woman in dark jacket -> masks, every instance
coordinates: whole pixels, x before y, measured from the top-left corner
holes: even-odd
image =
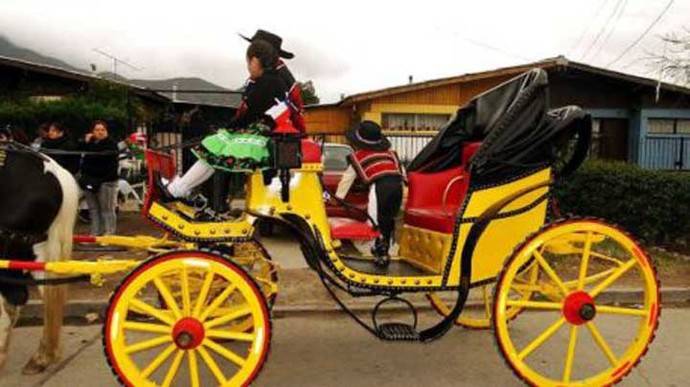
[[[109,138],[107,124],[102,121],[96,121],[85,138],[85,142],[81,144],[80,149],[85,152],[81,168],[80,185],[84,192],[89,208],[91,220],[91,235],[115,234],[116,229],[116,208],[118,188],[118,147],[116,142]]]
[[[60,152],[73,152],[77,149],[76,145],[71,139],[61,124],[55,122],[50,125],[46,136],[41,143],[41,151],[45,153],[53,159],[64,168],[74,175],[78,172],[80,157],[76,154],[66,154]]]

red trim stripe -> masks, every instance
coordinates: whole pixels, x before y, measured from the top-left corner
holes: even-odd
[[[43,262],[23,261],[19,261],[13,260],[9,262],[8,269],[11,270],[19,270],[40,271],[44,271],[46,264]]]
[[[630,364],[629,360],[628,362],[625,362],[622,366],[615,370],[613,374],[612,373],[613,378],[617,378],[623,374],[627,369]]]
[[[658,308],[659,308],[657,303],[653,303],[651,307],[651,311],[648,323],[649,326],[653,326],[654,323],[658,314]]]
[[[97,241],[97,237],[90,235],[74,235],[73,238],[73,242],[76,243],[96,243]]]
[[[648,266],[648,264],[646,256],[641,250],[638,246],[634,246],[633,251],[635,255],[638,259],[644,266]]]

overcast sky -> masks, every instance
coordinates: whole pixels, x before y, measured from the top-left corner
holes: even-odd
[[[629,46],[665,8],[670,0],[640,0],[448,1],[423,0],[411,1],[297,1],[125,0],[102,1],[98,0],[0,0],[0,33],[16,43],[83,68],[94,62],[100,70],[111,70],[111,63],[91,50],[97,48],[110,52],[140,67],[139,72],[120,65],[118,73],[131,78],[163,78],[181,76],[199,76],[228,88],[240,87],[247,75],[244,64],[245,43],[236,33],[251,35],[259,27],[284,36],[284,47],[297,55],[289,64],[300,80],[312,80],[324,102],[336,101],[341,94],[349,94],[406,83],[409,74],[419,81],[529,62],[559,55],[600,66],[606,66]],[[690,26],[690,0],[675,0],[663,18],[639,44],[611,68],[644,75],[649,69],[639,60],[647,50],[663,50],[659,35]]]

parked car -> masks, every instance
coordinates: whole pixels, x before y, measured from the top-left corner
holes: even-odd
[[[324,169],[323,176],[325,188],[331,195],[335,194],[339,183],[344,173],[348,166],[347,157],[353,151],[350,146],[342,144],[330,143],[325,143],[323,149],[323,161]],[[344,200],[352,204],[365,212],[368,204],[368,191],[365,185],[355,182]],[[366,216],[359,211],[349,211],[332,199],[327,202],[326,210],[329,217],[348,217],[360,220],[365,220]]]

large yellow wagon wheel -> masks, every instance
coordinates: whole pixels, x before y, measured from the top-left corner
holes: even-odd
[[[224,257],[236,264],[246,271],[259,286],[266,299],[269,310],[274,306],[278,291],[278,277],[277,268],[267,251],[257,241],[249,240],[249,241],[213,246],[212,254],[216,251]],[[170,273],[161,278],[169,289],[175,300],[180,304],[182,295],[182,288],[179,276],[174,273]],[[189,290],[192,297],[196,296],[202,288],[206,274],[201,271],[192,271],[188,274]],[[230,297],[214,311],[214,316],[222,315],[234,307],[235,297]],[[244,331],[252,327],[251,316],[247,316],[234,322],[234,329],[238,331]],[[224,289],[222,280],[216,279],[209,291],[210,296],[220,294]],[[166,309],[166,302],[159,293],[158,304],[161,308]]]
[[[488,329],[492,327],[493,301],[493,295],[494,283],[471,287],[467,303],[460,316],[456,319],[455,324],[469,329]],[[440,315],[445,316],[449,315],[455,300],[449,298],[458,296],[456,294],[450,295],[446,298],[443,293],[434,292],[426,294],[432,306]],[[535,264],[531,263],[524,268],[519,275],[527,283],[536,283],[539,271]],[[531,295],[531,291],[527,289],[519,293],[511,294],[514,299],[530,300]],[[509,320],[521,313],[522,307],[511,307],[507,313]]]
[[[507,362],[517,375],[532,385],[547,386],[582,385],[598,386],[614,384],[628,374],[644,354],[653,338],[658,324],[659,310],[658,280],[652,262],[634,240],[622,231],[598,220],[585,219],[564,221],[546,226],[517,248],[499,276],[494,298],[494,317],[495,333],[498,346]],[[536,285],[524,283],[518,276],[520,267],[533,260],[538,264],[540,275]],[[532,292],[531,300],[514,300],[511,295],[529,288]],[[617,287],[626,288],[627,299],[617,299],[607,292]],[[524,308],[523,312],[509,324],[509,310],[514,307]]]
[[[111,297],[104,326],[104,346],[107,359],[113,371],[121,382],[129,386],[211,385],[228,386],[247,385],[256,377],[266,359],[270,343],[270,317],[265,298],[257,284],[242,268],[218,255],[200,251],[176,251],[155,257],[140,266],[127,276]],[[163,279],[178,275],[183,297],[177,301]],[[204,279],[199,292],[192,293],[189,278],[202,274]],[[251,328],[240,331],[236,330],[236,321],[251,322]],[[156,307],[159,293],[165,300],[165,309]],[[229,298],[232,306],[219,315],[215,312],[228,303]],[[211,292],[212,287],[223,290],[219,292]]]

